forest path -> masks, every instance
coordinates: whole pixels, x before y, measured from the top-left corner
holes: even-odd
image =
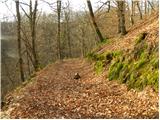
[[[93,68],[93,64],[86,62],[86,60],[78,59],[72,59],[70,60],[66,60],[49,65],[45,68],[39,72],[38,72],[36,77],[34,78],[35,82],[24,87],[21,91],[16,97],[14,101],[17,101],[11,106],[13,107],[10,113],[10,118],[56,118],[154,118],[158,116],[158,95],[153,93],[154,92],[148,90],[141,92],[137,92],[133,90],[128,91],[126,85],[119,84],[115,81],[108,81],[104,73],[100,76],[95,75]],[[74,80],[73,78],[76,71],[80,74],[81,78],[80,80]]]

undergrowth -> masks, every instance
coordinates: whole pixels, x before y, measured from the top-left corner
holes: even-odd
[[[137,38],[135,41],[134,49],[127,52],[118,51],[114,51],[106,52],[102,54],[97,54],[93,52],[87,55],[87,57],[90,61],[91,60],[95,61],[95,67],[94,67],[97,74],[101,74],[104,69],[104,67],[108,65],[109,66],[108,75],[109,80],[117,80],[121,83],[126,83],[129,89],[133,88],[138,90],[142,90],[147,86],[149,85],[153,87],[155,91],[159,92],[158,91],[158,76],[159,78],[158,70],[159,66],[158,51],[158,46],[154,47],[149,46],[145,41],[145,36],[148,34],[144,33],[141,33]]]

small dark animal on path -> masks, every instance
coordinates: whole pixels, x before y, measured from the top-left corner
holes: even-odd
[[[74,78],[75,79],[77,80],[81,78],[79,74],[80,73],[75,73]]]

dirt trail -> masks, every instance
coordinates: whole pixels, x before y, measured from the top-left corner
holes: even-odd
[[[29,84],[20,91],[16,96],[14,104],[12,102],[12,109],[10,113],[10,118],[56,118],[153,118],[158,117],[158,95],[151,90],[147,89],[142,92],[137,92],[133,90],[128,91],[125,85],[119,84],[115,81],[108,81],[106,78],[105,73],[100,76],[96,76],[93,70],[93,65],[83,60],[77,59],[72,60],[68,60],[60,62],[50,65],[38,73],[37,72],[37,77],[34,78],[35,82]],[[74,80],[73,77],[75,72],[79,72],[81,76],[81,80]]]

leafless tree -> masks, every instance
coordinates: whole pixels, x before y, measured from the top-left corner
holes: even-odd
[[[104,39],[101,32],[100,31],[95,19],[95,17],[93,12],[92,5],[90,0],[87,0],[88,9],[89,9],[90,16],[92,20],[93,25],[95,29],[100,41],[103,42],[104,40]]]
[[[61,26],[60,23],[61,25],[60,18],[61,13],[60,15],[61,11],[61,0],[57,0],[57,12],[58,18],[58,22],[57,26],[58,24],[57,29],[57,58],[60,59],[61,59],[61,53],[60,42],[60,37],[61,39],[60,35],[60,31],[61,33],[60,27]]]
[[[140,18],[141,20],[142,18],[142,13],[139,3],[139,1],[136,1],[136,4],[139,12]]]
[[[16,3],[16,7],[17,19],[17,38],[18,48],[19,62],[20,76],[22,81],[26,80],[25,79],[24,77],[23,64],[22,54],[21,51],[22,53],[21,40],[21,30],[20,32],[21,28],[21,18],[19,8],[19,0],[16,0],[15,3]]]
[[[38,0],[35,0],[34,9],[32,12],[32,0],[30,0],[30,21],[31,33],[32,49],[34,60],[34,65],[35,71],[37,71],[39,66],[38,55],[37,57],[36,46],[36,41],[35,43],[36,39],[36,22],[37,12]]]

